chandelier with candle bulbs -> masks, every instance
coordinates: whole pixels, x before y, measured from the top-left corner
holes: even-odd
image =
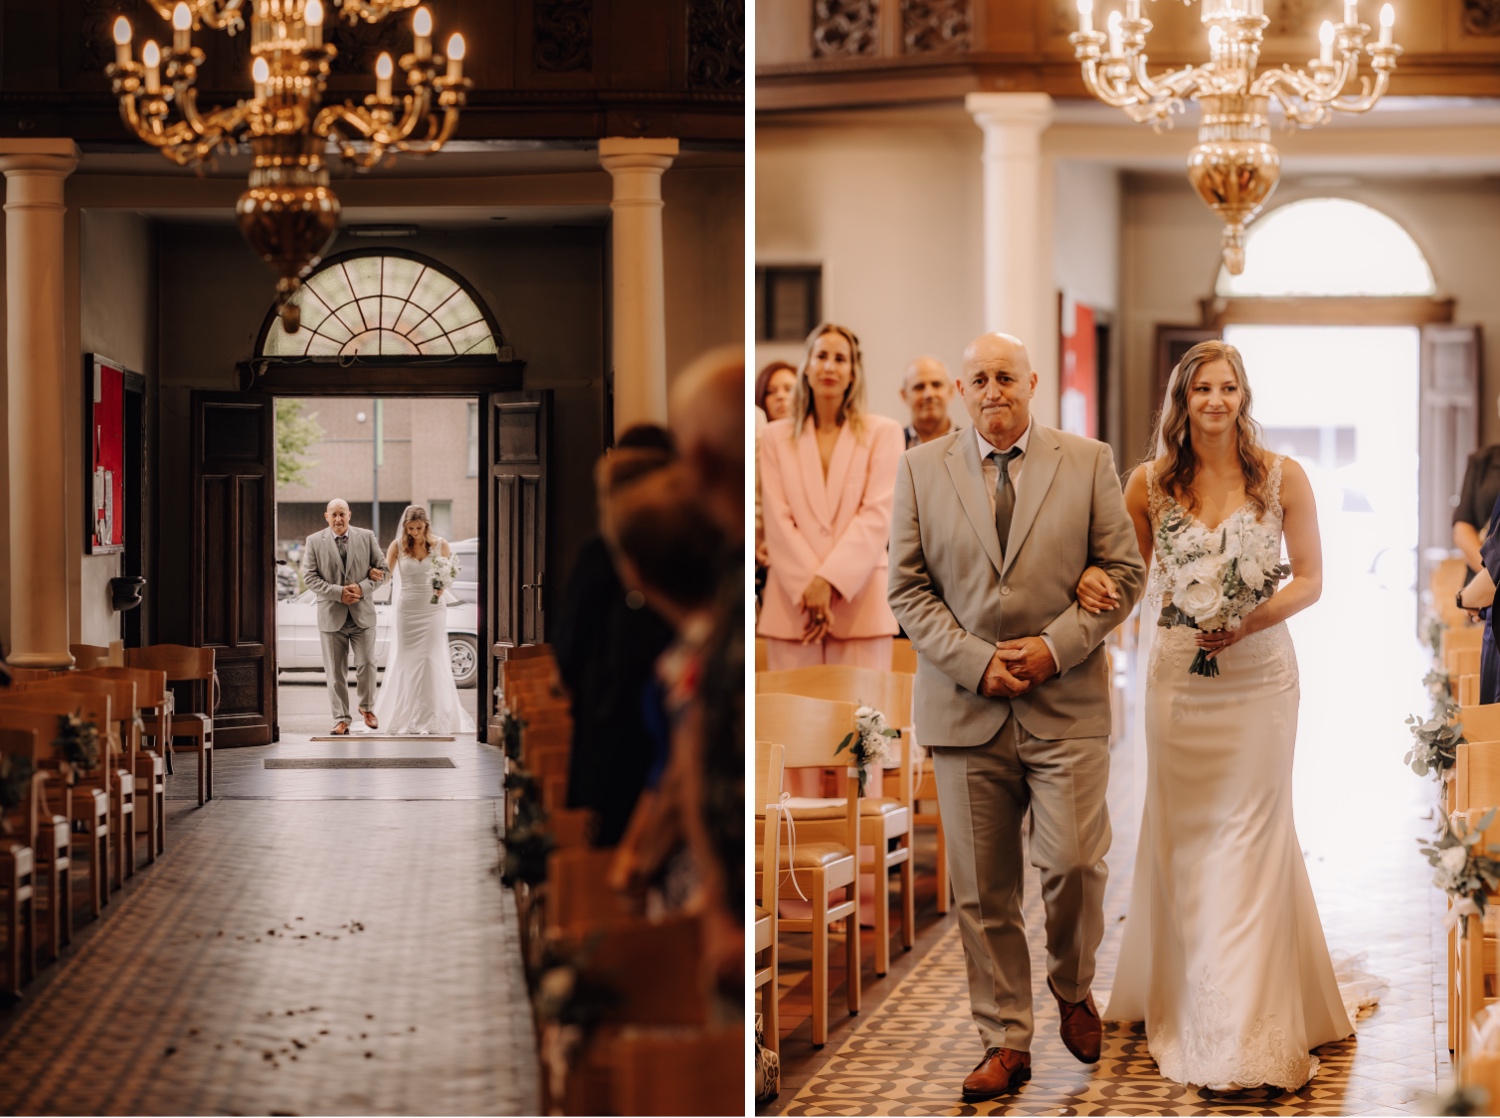
[[[446,58],[432,51],[432,14],[416,0],[331,0],[348,20],[373,22],[413,8],[414,49],[396,62],[385,52],[376,62],[376,91],[359,105],[322,103],[336,47],[325,40],[325,3],[319,0],[152,0],[151,5],[174,29],[170,48],[146,41],[139,62],[132,58],[132,27],[123,15],[115,23],[116,62],[107,67],[126,125],[176,164],[195,166],[219,151],[247,145],[254,158],[248,186],[236,205],[239,226],[254,250],[278,273],[278,303],[286,330],[298,329],[297,306],[289,300],[336,236],[340,205],[330,186],[326,152],[332,142],[345,160],[364,169],[377,165],[392,152],[435,153],[453,134],[471,82],[463,77],[464,38],[456,33],[448,41]],[[200,113],[194,86],[206,54],[192,43],[193,31],[205,27],[233,34],[245,30],[248,15],[254,96],[230,106]],[[391,86],[398,63],[410,89],[397,99]]]
[[[1125,12],[1112,11],[1107,18],[1107,34],[1093,29],[1093,0],[1078,0],[1079,30],[1070,36],[1088,89],[1104,103],[1123,109],[1135,122],[1170,123],[1170,113],[1182,111],[1187,96],[1197,100],[1201,110],[1198,140],[1188,159],[1188,176],[1198,195],[1224,220],[1223,259],[1230,273],[1239,275],[1244,265],[1244,229],[1271,195],[1280,177],[1280,156],[1270,141],[1269,110],[1274,97],[1290,125],[1310,126],[1328,120],[1332,111],[1359,113],[1370,110],[1386,92],[1401,48],[1393,42],[1394,8],[1387,2],[1381,10],[1378,41],[1365,45],[1370,28],[1359,20],[1358,0],[1344,0],[1342,23],[1323,22],[1320,32],[1321,52],[1303,71],[1284,67],[1257,74],[1263,33],[1268,23],[1261,0],[1201,0],[1201,20],[1207,29],[1210,59],[1204,64],[1148,76],[1145,45],[1153,24],[1142,16],[1140,0],[1126,0]],[[1360,74],[1361,54],[1368,54],[1373,77]]]

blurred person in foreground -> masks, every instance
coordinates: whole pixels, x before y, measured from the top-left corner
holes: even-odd
[[[571,697],[573,727],[569,763],[567,807],[591,809],[596,819],[591,842],[600,848],[617,845],[652,771],[661,767],[660,728],[665,723],[659,692],[650,687],[653,663],[673,640],[673,628],[620,579],[604,536],[596,531],[581,547],[563,596],[552,636],[560,676]],[[644,424],[628,428],[595,467],[601,522],[612,494],[677,460],[670,433],[662,427]]]
[[[723,347],[704,354],[677,378],[670,399],[671,421],[695,505],[715,524],[720,534],[714,562],[715,593],[699,655],[696,683],[673,736],[673,751],[662,786],[661,800],[676,799],[682,836],[701,875],[700,903],[709,926],[709,953],[723,998],[735,1004],[743,998],[745,877],[744,700],[745,589],[744,584],[744,477],[745,367],[742,347]],[[652,873],[652,866],[623,845],[610,879],[617,888],[631,888]]]

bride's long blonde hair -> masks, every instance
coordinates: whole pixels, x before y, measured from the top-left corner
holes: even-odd
[[[392,545],[398,555],[413,557],[413,549],[419,541],[411,526],[419,521],[423,527],[420,541],[429,555],[436,549],[438,541],[432,534],[430,519],[424,505],[409,505],[403,510],[400,530]]]

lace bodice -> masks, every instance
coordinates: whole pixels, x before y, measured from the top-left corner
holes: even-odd
[[[1205,553],[1216,558],[1221,555],[1240,559],[1242,567],[1253,566],[1267,571],[1281,561],[1283,510],[1280,500],[1284,456],[1275,456],[1268,474],[1269,504],[1264,514],[1257,519],[1254,505],[1247,500],[1211,529],[1161,489],[1157,482],[1154,462],[1147,464],[1148,507],[1155,552],[1159,555],[1169,552],[1180,554]],[[1160,610],[1169,584],[1168,564],[1153,560],[1147,591],[1149,605]]]

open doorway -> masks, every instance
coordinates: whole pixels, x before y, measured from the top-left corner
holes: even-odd
[[[1386,804],[1393,810],[1406,810],[1388,775],[1399,770],[1388,750],[1372,748],[1376,728],[1398,741],[1402,722],[1412,710],[1414,688],[1403,683],[1422,678],[1421,648],[1411,634],[1417,594],[1419,399],[1421,376],[1421,331],[1415,326],[1254,326],[1226,326],[1224,338],[1241,350],[1254,394],[1254,411],[1272,451],[1294,457],[1309,474],[1317,503],[1323,552],[1323,594],[1318,603],[1289,621],[1299,663],[1302,697],[1296,758],[1297,820],[1305,845],[1322,849],[1344,843],[1345,814],[1329,810],[1328,791],[1337,788],[1340,803]]]
[[[433,533],[449,541],[459,564],[458,578],[447,597],[446,618],[449,659],[463,708],[479,724],[477,683],[480,675],[479,579],[482,568],[479,523],[480,486],[479,405],[478,399],[404,397],[386,398],[281,396],[275,401],[275,470],[276,646],[278,723],[283,734],[324,734],[331,725],[315,596],[302,581],[301,562],[307,538],[325,528],[324,511],[329,500],[342,497],[351,507],[351,525],[372,530],[384,551],[397,536],[405,507],[419,504],[427,510]],[[377,680],[383,683],[394,613],[389,579],[375,592]],[[350,671],[351,707],[355,705],[354,678]],[[357,718],[352,733],[366,731]]]

